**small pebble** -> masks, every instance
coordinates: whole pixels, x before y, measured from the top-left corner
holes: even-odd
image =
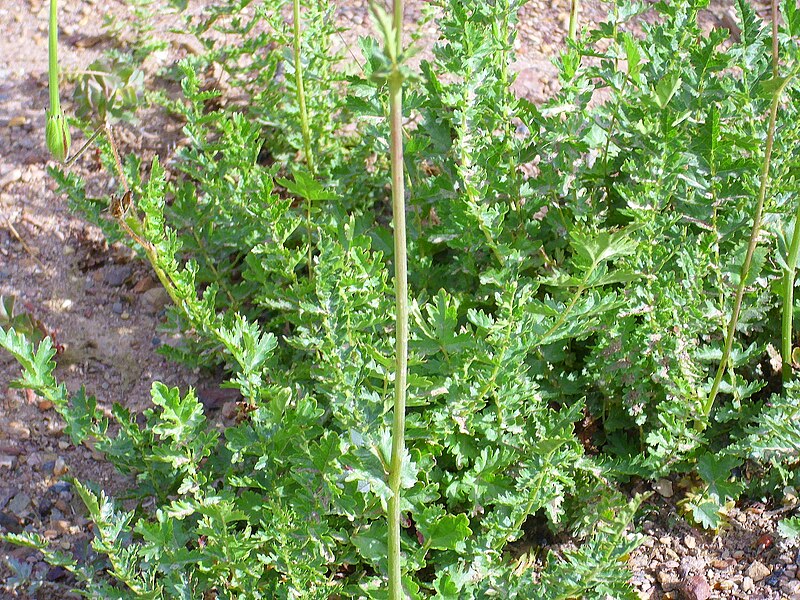
[[[752,578],[748,576],[744,576],[741,587],[744,592],[749,592],[753,591],[754,587],[754,582]]]
[[[47,399],[39,399],[37,405],[40,411],[44,412],[53,408],[53,402]]]
[[[11,500],[8,505],[8,510],[16,516],[22,519],[30,513],[31,499],[29,495],[23,492],[18,492]]]
[[[49,487],[48,491],[58,494],[71,491],[71,483],[64,481],[58,482]]]
[[[764,579],[771,574],[770,568],[757,560],[748,567],[745,573],[747,576],[751,577],[754,582],[758,582]]]
[[[678,577],[674,574],[668,571],[660,571],[657,575],[657,579],[663,590],[666,592],[670,591],[674,589],[679,585],[679,581]]]
[[[10,435],[12,437],[21,440],[26,440],[30,439],[31,433],[29,428],[19,421],[10,421],[6,426],[6,430]]]
[[[112,313],[119,315],[123,314],[123,307],[121,302],[114,302],[112,305],[111,309]]]
[[[732,589],[736,585],[733,581],[729,579],[724,579],[717,582],[717,587],[724,591],[728,591]]]
[[[711,594],[711,588],[703,575],[698,574],[690,578],[684,585],[684,594],[687,600],[707,600]]]
[[[16,457],[7,455],[0,455],[0,470],[4,469],[11,470],[14,468],[16,461]]]
[[[53,474],[56,476],[60,476],[66,473],[68,469],[65,462],[63,458],[59,457],[54,461]]]
[[[103,278],[106,284],[112,287],[121,287],[132,274],[132,267],[129,265],[122,265],[120,266],[112,267],[106,272]]]
[[[674,495],[673,482],[667,479],[658,479],[654,485],[654,488],[657,493],[663,497],[668,498],[672,497]]]

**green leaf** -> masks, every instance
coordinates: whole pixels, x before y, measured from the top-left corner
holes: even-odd
[[[721,505],[710,500],[705,500],[698,504],[690,503],[692,517],[695,522],[706,529],[714,530],[718,530],[722,522],[722,517],[720,513]]]
[[[655,100],[657,104],[662,110],[666,108],[672,98],[679,88],[682,80],[678,72],[671,72],[662,77],[656,85],[655,92]]]
[[[797,0],[784,0],[782,12],[788,32],[789,36],[795,38],[800,36],[800,9],[798,11]]]
[[[634,82],[638,84],[640,83],[641,59],[641,52],[635,38],[630,33],[626,32],[623,35],[623,40],[627,63],[627,71],[629,76]]]
[[[283,178],[276,179],[277,182],[284,187],[292,194],[307,200],[311,201],[332,200],[337,198],[336,194],[327,190],[307,172],[305,170],[295,167],[292,171],[294,181]]]
[[[778,533],[786,539],[793,540],[800,537],[800,517],[791,517],[779,521],[778,526]]]
[[[358,531],[350,537],[350,540],[355,546],[361,556],[372,564],[384,570],[387,562],[388,550],[387,541],[388,531],[384,521],[372,522],[368,527]]]
[[[152,400],[155,405],[161,407],[160,422],[153,427],[153,432],[160,436],[172,438],[176,442],[189,442],[193,440],[195,435],[202,430],[205,422],[202,405],[197,399],[192,389],[181,399],[179,388],[170,388],[159,382],[154,382],[151,390]]]
[[[417,528],[422,535],[424,544],[432,549],[445,550],[456,550],[463,545],[472,533],[467,515],[462,513],[457,515],[445,514],[438,508],[429,507],[424,510],[416,522]]]
[[[585,233],[575,230],[571,232],[571,244],[576,254],[590,266],[595,267],[602,263],[618,257],[634,254],[639,244],[629,236],[635,229],[627,228],[614,232],[602,231],[598,233]]]
[[[729,499],[736,499],[744,487],[743,483],[731,482],[731,474],[734,469],[742,464],[742,460],[737,457],[725,454],[716,454],[706,453],[698,459],[697,471],[708,486],[708,493],[717,499],[720,505]]]

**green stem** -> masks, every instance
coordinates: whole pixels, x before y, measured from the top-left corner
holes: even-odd
[[[757,203],[753,219],[753,223],[746,254],[741,270],[739,283],[737,289],[732,314],[727,328],[723,353],[711,390],[702,408],[703,412],[702,417],[694,424],[697,430],[702,431],[710,414],[723,377],[729,363],[736,328],[740,313],[746,284],[761,228],[761,223],[765,198],[769,180],[769,173],[771,158],[774,143],[778,104],[782,93],[795,74],[795,70],[780,83],[773,93],[769,116],[769,123],[765,151],[760,178],[760,185]]]
[[[399,65],[395,64],[388,83],[390,96],[392,202],[393,211],[396,319],[396,358],[395,395],[392,430],[392,449],[389,473],[389,486],[392,493],[388,505],[388,539],[389,600],[403,600],[400,514],[401,508],[401,481],[402,459],[405,452],[405,415],[407,376],[408,330],[408,298],[404,168],[402,129],[402,96],[403,76],[399,69]],[[393,27],[395,31],[395,49],[394,56],[399,58],[402,50],[403,0],[393,0]]]
[[[791,243],[786,262],[787,266],[783,273],[782,314],[782,347],[781,351],[782,363],[782,380],[784,385],[790,381],[792,376],[792,344],[794,293],[795,274],[798,258],[800,252],[800,203],[798,203],[794,219],[794,228]]]
[[[580,8],[580,0],[572,0],[571,3],[569,19],[569,39],[576,42],[576,37],[578,21],[578,16]]]
[[[50,0],[48,51],[49,62],[48,69],[49,96],[50,98],[50,111],[53,115],[60,113],[60,106],[58,82],[59,77],[58,68],[58,54],[57,50],[58,42],[57,9],[57,0]]]
[[[305,96],[301,50],[300,4],[300,0],[293,0],[293,50],[296,90],[301,122],[301,128],[305,157],[308,168],[312,177],[316,177],[315,163],[311,143],[307,106]],[[309,278],[313,279],[312,256],[313,238],[311,214],[312,210],[311,199],[306,199],[306,216],[308,252],[308,266]]]

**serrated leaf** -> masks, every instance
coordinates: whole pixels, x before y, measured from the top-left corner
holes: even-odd
[[[657,104],[662,110],[666,108],[672,98],[679,88],[682,80],[678,72],[671,72],[662,77],[656,85],[655,92],[655,100]]]
[[[722,517],[720,513],[720,505],[711,501],[703,501],[698,504],[689,504],[693,520],[701,526],[707,529],[714,530],[718,530],[722,522]]]
[[[308,173],[304,170],[299,168],[294,168],[292,172],[294,180],[280,178],[275,180],[292,194],[310,201],[332,200],[338,197],[332,192],[327,190]]]
[[[800,517],[793,517],[789,518],[783,519],[778,522],[778,533],[786,539],[793,540],[800,536]]]
[[[446,514],[442,515],[434,509],[425,509],[416,524],[419,531],[423,537],[424,545],[434,549],[443,550],[455,550],[468,539],[472,532],[469,527],[469,520],[466,514],[450,515]]]

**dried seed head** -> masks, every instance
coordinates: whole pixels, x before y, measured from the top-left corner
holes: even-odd
[[[69,154],[71,139],[68,125],[63,111],[59,110],[52,112],[48,109],[46,123],[46,141],[48,149],[56,160],[64,162]]]

